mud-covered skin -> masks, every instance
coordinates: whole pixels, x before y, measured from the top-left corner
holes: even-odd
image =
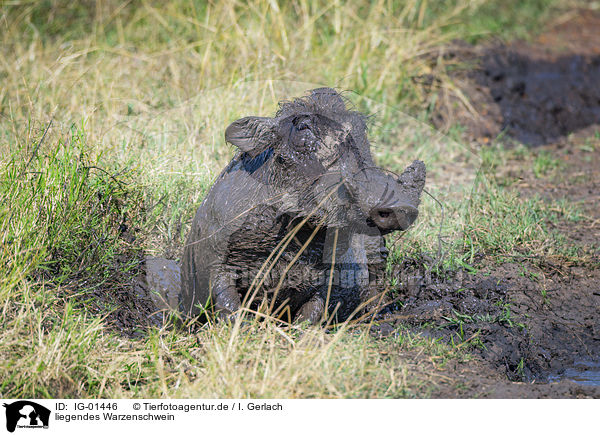
[[[274,265],[266,269],[269,273],[253,298],[253,307],[266,298],[279,315],[288,320],[308,320],[316,324],[323,316],[325,308],[340,321],[361,310],[369,310],[382,303],[382,282],[386,252],[383,235],[396,230],[405,230],[416,219],[420,196],[425,182],[425,167],[421,161],[414,161],[400,177],[376,167],[371,157],[364,115],[346,108],[345,101],[334,89],[315,89],[306,97],[282,103],[274,118],[246,117],[232,123],[225,132],[226,140],[240,150],[220,175],[197,212],[185,246],[182,264],[182,288],[180,308],[187,315],[199,315],[205,307],[215,309],[224,317],[239,309],[255,277],[269,256],[290,232],[298,230]]]

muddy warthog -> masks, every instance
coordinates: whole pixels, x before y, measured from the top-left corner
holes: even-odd
[[[315,324],[328,315],[341,322],[353,314],[373,311],[382,304],[386,250],[383,235],[398,230],[406,230],[416,218],[420,197],[425,181],[425,165],[416,160],[398,177],[374,165],[366,135],[366,117],[360,113],[347,109],[345,101],[334,89],[322,88],[311,91],[308,96],[281,103],[275,117],[245,117],[234,122],[226,129],[225,140],[240,149],[215,182],[196,214],[185,246],[182,264],[182,290],[179,307],[185,314],[195,316],[207,309],[214,309],[223,317],[228,317],[244,304],[251,307],[269,307],[271,314],[290,320],[308,320]]]

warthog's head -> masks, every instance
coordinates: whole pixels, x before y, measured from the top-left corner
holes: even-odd
[[[344,99],[333,89],[321,88],[314,90],[306,97],[282,103],[275,117],[246,117],[232,123],[226,130],[226,140],[246,153],[246,164],[255,177],[281,191],[286,192],[288,211],[298,216],[311,215],[311,223],[337,228],[350,227],[358,231],[372,231],[377,229],[383,234],[408,228],[417,217],[420,195],[425,183],[425,166],[421,161],[415,161],[399,176],[377,167],[373,162],[367,137],[366,117],[358,112],[347,109]]]

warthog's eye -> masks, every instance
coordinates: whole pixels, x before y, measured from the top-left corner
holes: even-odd
[[[293,122],[293,123],[297,131],[308,129],[310,125],[310,120],[307,118],[295,118]]]
[[[287,162],[286,158],[280,154],[277,154],[275,158],[276,162],[281,165],[285,165]]]

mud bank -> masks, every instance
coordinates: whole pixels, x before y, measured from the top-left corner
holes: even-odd
[[[457,94],[442,92],[442,97],[438,101],[433,121],[437,127],[444,128],[457,123],[464,126],[468,137],[480,143],[487,143],[501,136],[512,138],[524,144],[535,146],[554,143],[570,134],[600,122],[600,29],[600,13],[585,11],[558,25],[552,26],[533,43],[515,42],[507,45],[496,43],[474,46],[459,42],[444,49],[443,55],[450,63],[457,63],[451,77],[468,101],[467,106]]]
[[[546,222],[549,227],[565,236],[568,245],[578,249],[578,259],[569,261],[555,257],[526,256],[499,265],[495,258],[480,257],[473,266],[479,272],[429,280],[419,286],[402,288],[407,300],[399,312],[410,317],[415,331],[448,341],[467,343],[471,352],[478,357],[474,365],[477,369],[454,368],[448,376],[465,384],[462,394],[450,388],[435,393],[442,397],[600,397],[597,369],[600,359],[600,190],[600,149],[596,144],[600,128],[600,13],[575,11],[565,20],[550,27],[533,42],[476,46],[460,43],[447,48],[444,56],[461,66],[450,74],[469,101],[468,107],[455,95],[443,92],[433,117],[434,124],[441,128],[457,123],[464,126],[465,139],[484,147],[497,140],[510,146],[515,142],[537,147],[533,153],[543,153],[558,169],[544,177],[533,173],[530,161],[509,160],[492,175],[525,197],[539,197],[546,201],[562,201],[577,205],[582,215],[577,219]],[[420,276],[426,272],[416,263],[404,265]]]

